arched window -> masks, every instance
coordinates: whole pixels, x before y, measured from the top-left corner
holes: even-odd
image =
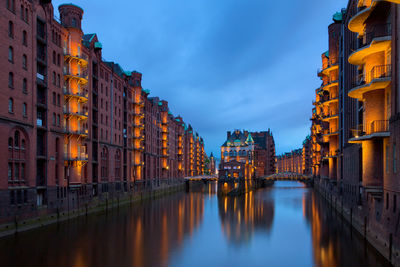
[[[14,76],[12,72],[9,72],[9,79],[8,84],[10,88],[14,88]]]
[[[25,20],[28,24],[29,22],[29,17],[28,8],[25,8]]]
[[[121,177],[121,155],[120,150],[117,150],[115,154],[115,163],[114,161],[115,167],[115,177],[116,179],[120,179]]]
[[[56,93],[54,92],[52,93],[53,101],[53,105],[56,105]]]
[[[77,27],[77,23],[75,18],[73,18],[72,21],[72,27]]]
[[[57,54],[57,65],[60,66],[60,54]]]
[[[27,104],[25,103],[23,103],[22,113],[24,117],[27,117]]]
[[[8,32],[8,34],[10,38],[14,38],[14,25],[12,21],[9,21]]]
[[[13,47],[10,46],[9,48],[8,59],[10,62],[13,62]]]
[[[22,60],[22,65],[24,69],[27,69],[27,57],[24,53]]]
[[[27,93],[27,79],[25,78],[24,77],[22,85],[22,89],[23,93]]]
[[[108,151],[106,147],[103,147],[101,154],[101,175],[103,179],[103,180],[107,180],[108,176]]]
[[[14,102],[12,98],[9,98],[8,107],[8,111],[11,113],[13,113],[14,109]]]
[[[52,55],[53,63],[54,64],[56,64],[56,53],[57,52],[53,51],[53,57]]]
[[[22,44],[25,46],[27,46],[27,33],[24,29],[22,36]]]
[[[26,136],[24,132],[16,129],[8,139],[9,152],[8,167],[8,182],[12,184],[21,182],[25,180],[26,166],[26,156],[27,154],[25,150],[26,148],[26,141],[25,136]]]
[[[19,131],[15,131],[14,136],[14,147],[18,147],[17,148],[19,147],[20,135]]]

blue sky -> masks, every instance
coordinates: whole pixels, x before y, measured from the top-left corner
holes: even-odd
[[[143,73],[143,87],[150,90],[152,96],[158,96],[168,101],[170,108],[174,115],[180,115],[196,129],[205,141],[206,151],[219,155],[219,148],[226,138],[226,131],[237,129],[246,129],[252,131],[272,130],[278,154],[300,147],[304,139],[310,132],[310,120],[314,90],[321,84],[315,72],[321,64],[321,54],[328,48],[327,27],[332,21],[332,15],[346,6],[348,0],[288,0],[284,1],[262,0],[122,0],[115,1],[97,0],[81,0],[72,2],[84,8],[83,27],[84,33],[96,33],[103,46],[103,56],[106,60],[118,62],[126,70],[136,70]],[[57,0],[52,2],[56,10],[59,5],[66,2]]]

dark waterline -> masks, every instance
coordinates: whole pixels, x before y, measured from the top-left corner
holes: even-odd
[[[310,188],[295,182],[277,182],[274,187],[251,192],[241,197],[218,197],[216,193],[216,184],[210,184],[194,192],[177,194],[144,203],[113,210],[107,213],[78,218],[62,223],[0,239],[0,266],[151,266],[195,266],[333,266],[389,266],[387,262],[355,232]]]

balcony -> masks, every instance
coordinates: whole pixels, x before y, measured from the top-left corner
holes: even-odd
[[[339,85],[339,81],[336,77],[336,79],[330,79],[327,84],[321,86],[321,89],[325,91],[329,91],[329,89],[335,86],[338,86]]]
[[[65,78],[68,79],[74,79],[78,80],[81,84],[86,84],[88,81],[88,76],[87,71],[82,71],[78,73],[74,73],[68,69],[64,68],[63,73]]]
[[[382,65],[373,67],[371,71],[365,75],[360,75],[356,80],[352,87],[353,89],[349,91],[348,96],[363,101],[363,94],[370,91],[383,89],[387,87],[391,82],[391,65]]]
[[[327,137],[331,136],[335,136],[339,134],[339,129],[330,129],[323,134],[324,138],[325,136]]]
[[[369,124],[369,128],[368,126],[364,127],[364,125],[360,125],[356,128],[358,129],[353,129],[351,130],[353,138],[349,139],[349,143],[356,143],[377,138],[385,138],[390,136],[389,127],[389,121],[387,120],[375,120],[377,121],[373,121]]]
[[[64,133],[68,134],[69,135],[77,135],[83,137],[87,137],[88,135],[88,129],[84,129],[83,127],[79,127],[76,129],[72,129],[69,127],[64,127]]]
[[[318,76],[327,75],[328,75],[331,71],[339,69],[339,63],[338,58],[334,57],[330,58],[329,58],[327,66],[324,68],[319,70],[318,75]]]
[[[71,88],[64,86],[63,89],[64,96],[65,96],[68,98],[75,98],[79,100],[81,102],[87,102],[89,97],[87,92],[85,92],[81,89],[74,92],[73,91]]]
[[[338,111],[330,111],[327,113],[322,115],[322,119],[323,121],[327,121],[338,118],[339,115]]]
[[[330,97],[325,101],[322,103],[325,105],[329,105],[329,104],[338,102],[339,100],[338,96],[334,95],[336,96],[332,96]]]
[[[77,119],[80,119],[84,120],[88,119],[88,112],[80,108],[76,110],[74,110],[71,108],[64,106],[63,109],[64,114],[68,116],[74,116],[79,118]]]
[[[69,155],[68,153],[64,153],[64,160],[67,161],[80,161],[87,162],[88,160],[88,154],[85,153],[81,153],[75,156]]]
[[[67,60],[74,60],[78,61],[81,65],[86,66],[88,63],[89,59],[87,55],[82,53],[76,54],[75,55],[69,50],[65,48],[64,49],[64,59]]]
[[[359,48],[350,55],[348,59],[349,63],[355,65],[360,65],[364,64],[364,59],[368,56],[375,53],[384,51],[390,48],[391,44],[391,24],[382,24],[374,27],[369,32],[364,34],[362,38],[358,40],[359,44],[358,45]]]
[[[366,19],[368,18],[372,11],[376,3],[372,3],[371,6],[367,7],[366,6],[362,6],[358,8],[358,13],[353,16],[349,22],[348,27],[349,30],[358,34],[361,35],[364,33],[364,27]]]

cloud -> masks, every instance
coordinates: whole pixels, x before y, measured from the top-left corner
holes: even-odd
[[[278,154],[299,147],[303,140],[309,133],[311,111],[315,88],[319,87],[320,81],[316,75],[316,70],[321,64],[320,54],[327,49],[327,27],[331,22],[332,15],[346,5],[347,0],[266,1],[262,0],[194,0],[190,1],[178,0],[128,0],[122,1],[86,0],[74,2],[85,10],[83,28],[86,33],[96,32],[103,45],[103,56],[107,59],[120,63],[122,67],[128,70],[137,70],[143,73],[143,86],[151,90],[151,95],[160,97],[168,101],[172,112],[176,115],[180,114],[189,123],[204,137],[207,152],[219,155],[219,146],[224,142],[226,131],[237,128],[261,131],[269,128],[273,131]],[[52,3],[58,6],[63,1],[57,0]]]

